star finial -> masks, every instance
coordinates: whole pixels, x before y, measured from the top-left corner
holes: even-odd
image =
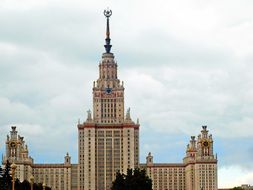
[[[107,45],[104,45],[106,52],[106,53],[110,53],[110,52],[112,45],[110,43],[110,39],[111,41],[110,37],[110,33],[109,22],[109,18],[112,14],[112,12],[108,7],[107,10],[104,10],[104,14],[107,19],[106,35],[106,40],[105,38],[106,44]]]

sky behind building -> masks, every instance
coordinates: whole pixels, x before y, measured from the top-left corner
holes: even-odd
[[[249,0],[237,0],[210,1],[188,0],[170,1],[158,0],[120,1],[112,0],[102,1],[32,0],[0,1],[0,119],[0,154],[5,152],[4,144],[11,125],[16,125],[20,135],[24,136],[30,150],[30,155],[38,162],[62,162],[66,152],[70,152],[73,162],[77,162],[77,120],[86,120],[86,111],[92,108],[92,82],[98,78],[98,64],[104,51],[105,26],[106,22],[102,11],[109,6],[114,11],[110,21],[112,50],[118,63],[119,78],[125,82],[125,107],[131,107],[132,120],[140,119],[140,146],[141,162],[145,161],[146,154],[151,151],[155,162],[182,162],[186,146],[191,135],[198,135],[202,125],[207,125],[214,138],[214,151],[218,153],[219,187],[234,186],[243,183],[253,183],[253,126],[253,64],[253,2]]]

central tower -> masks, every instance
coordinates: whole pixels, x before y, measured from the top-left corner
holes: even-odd
[[[106,52],[102,56],[102,60],[100,61],[99,68],[99,77],[95,83],[94,81],[93,90],[93,118],[96,123],[105,124],[111,124],[113,123],[118,124],[124,122],[124,91],[123,82],[121,85],[117,75],[117,64],[114,59],[114,55],[110,51],[112,46],[110,43],[110,37],[109,18],[113,12],[110,10],[105,10],[104,13],[107,19],[106,36],[106,40],[105,38],[106,44],[104,45]]]
[[[93,82],[93,117],[90,109],[88,112],[86,121],[78,124],[79,146],[79,174],[78,185],[80,190],[109,190],[115,177],[116,172],[126,172],[128,168],[134,168],[138,166],[139,162],[139,123],[133,122],[130,116],[130,108],[128,109],[126,114],[124,114],[124,89],[123,82],[121,83],[117,75],[117,64],[111,51],[109,19],[112,14],[112,10],[105,10],[104,13],[107,22],[106,26],[105,53],[102,54],[102,59],[99,64],[99,78]]]

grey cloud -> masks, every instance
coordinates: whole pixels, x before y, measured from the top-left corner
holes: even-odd
[[[147,31],[143,36],[138,39],[140,41],[134,41],[120,48],[121,52],[117,55],[118,59],[123,60],[119,63],[125,68],[126,67],[144,66],[143,67],[151,65],[161,65],[165,66],[168,65],[172,67],[182,67],[193,68],[198,67],[203,68],[207,68],[223,67],[233,61],[233,57],[230,50],[219,49],[215,47],[208,47],[208,44],[188,43],[183,42],[179,40],[173,39],[173,36],[163,35],[163,33],[156,32],[156,34],[152,35],[148,35],[153,32]],[[128,47],[132,45],[131,49]]]
[[[189,135],[198,135],[201,125],[208,125],[211,132],[216,140],[215,148],[219,155],[220,167],[235,165],[245,168],[252,167],[250,160],[252,149],[253,102],[252,51],[251,45],[252,19],[251,2],[245,0],[245,5],[234,1],[216,1],[199,3],[184,0],[174,2],[146,1],[147,9],[143,10],[143,2],[130,1],[122,4],[112,0],[113,16],[111,20],[112,49],[118,61],[120,79],[125,81],[125,93],[126,107],[131,107],[131,114],[133,119],[140,118],[141,126],[141,160],[145,162],[145,157],[148,150],[154,152],[156,161],[181,161]],[[104,40],[105,20],[102,14],[103,6],[100,2],[90,3],[86,1],[62,1],[61,6],[55,1],[40,1],[41,5],[27,0],[28,5],[16,8],[9,2],[9,8],[4,7],[0,14],[0,22],[2,27],[0,33],[0,113],[1,117],[0,126],[0,138],[3,143],[11,125],[16,125],[29,144],[31,155],[39,162],[61,161],[66,151],[70,151],[73,158],[77,161],[77,134],[76,123],[78,118],[85,119],[87,110],[92,107],[92,81],[98,78],[98,65],[103,49]],[[35,139],[47,137],[47,144],[38,144]],[[4,147],[0,147],[0,153],[4,152]],[[235,157],[231,158],[231,152],[235,152]],[[48,133],[54,128],[54,133]],[[242,150],[239,146],[246,146]],[[148,131],[153,131],[151,136]],[[63,139],[69,139],[68,143]]]

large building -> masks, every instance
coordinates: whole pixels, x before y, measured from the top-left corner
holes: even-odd
[[[124,96],[124,85],[118,78],[117,70],[118,66],[111,51],[109,22],[109,18],[113,12],[106,10],[104,14],[107,20],[106,31],[106,38],[105,51],[99,64],[99,76],[97,80],[93,82],[93,111],[88,111],[86,121],[77,125],[78,131],[78,164],[71,164],[71,158],[67,153],[62,164],[35,164],[33,160],[28,153],[28,149],[23,137],[17,135],[17,131],[14,125],[6,139],[6,154],[3,158],[3,165],[8,160],[17,164],[17,177],[22,181],[29,178],[33,175],[36,183],[44,183],[49,186],[54,190],[109,190],[115,177],[116,172],[126,172],[128,168],[133,168],[138,167],[145,168],[153,183],[153,190],[217,190],[217,159],[213,152],[213,142],[212,135],[208,134],[207,126],[203,126],[201,133],[196,139],[192,136],[190,142],[187,146],[186,153],[182,163],[153,163],[153,156],[149,153],[145,164],[139,164],[139,121],[132,121],[129,107],[125,115]]]
[[[124,115],[124,89],[123,82],[121,83],[117,75],[117,63],[115,62],[113,53],[111,53],[109,22],[109,17],[112,15],[110,10],[103,12],[107,18],[106,39],[105,52],[102,56],[102,59],[99,64],[99,77],[93,85],[93,117],[89,110],[86,122],[78,125],[78,131],[79,141],[78,139],[79,154],[78,158],[79,162],[79,187],[83,190],[99,190],[110,189],[113,180],[117,171],[126,172],[128,168],[133,168],[138,167],[139,159],[139,124],[132,121],[130,115],[130,109]]]

